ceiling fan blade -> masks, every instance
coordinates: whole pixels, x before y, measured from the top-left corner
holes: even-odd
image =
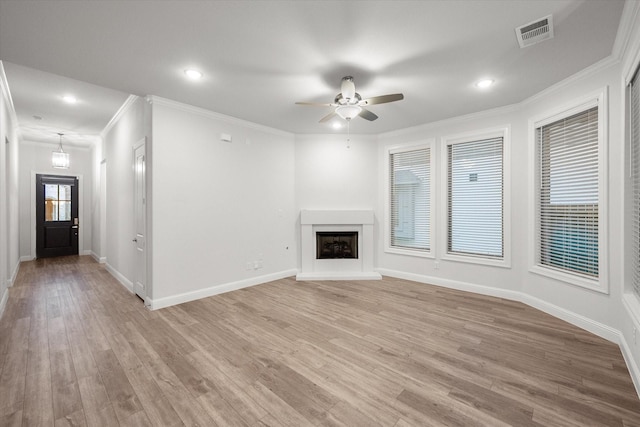
[[[359,102],[359,105],[371,105],[387,103],[397,101],[404,99],[402,92],[397,94],[392,94],[374,97],[363,100]]]
[[[320,123],[324,123],[332,119],[336,115],[335,111],[332,111],[332,112],[322,118],[319,122]]]
[[[305,102],[295,102],[296,105],[311,106],[320,106],[324,107],[335,106],[335,104],[327,103],[323,103]]]
[[[369,121],[373,121],[377,119],[379,117],[378,116],[369,110],[363,108],[359,114],[360,117]]]

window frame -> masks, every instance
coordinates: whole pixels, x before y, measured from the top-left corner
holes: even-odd
[[[529,198],[530,206],[529,210],[531,217],[529,230],[530,244],[529,271],[538,275],[548,277],[569,284],[606,294],[609,294],[608,229],[608,105],[607,87],[559,107],[549,110],[530,119],[528,129],[530,167],[529,174]],[[539,250],[540,244],[540,210],[538,173],[539,163],[537,156],[537,130],[541,127],[586,111],[598,106],[598,278],[592,278],[576,273],[567,272],[560,269],[540,264],[538,260],[540,256]]]
[[[442,260],[454,261],[506,268],[511,268],[511,136],[511,129],[510,125],[471,131],[442,137],[440,145],[441,169],[440,179],[443,184],[440,198],[441,212],[441,230],[442,240],[440,250]],[[503,179],[502,218],[502,235],[503,257],[490,257],[479,255],[454,253],[448,252],[449,242],[448,182],[449,164],[448,154],[449,146],[462,143],[478,142],[494,138],[502,138],[502,175]]]
[[[404,255],[425,258],[435,258],[435,245],[436,241],[435,214],[434,208],[436,195],[435,168],[435,139],[431,138],[424,141],[388,146],[385,149],[385,164],[384,173],[385,191],[384,250],[385,253]],[[391,164],[391,155],[399,153],[420,150],[423,149],[429,149],[429,195],[430,199],[429,212],[429,249],[427,250],[395,247],[391,245],[391,178],[390,174]]]

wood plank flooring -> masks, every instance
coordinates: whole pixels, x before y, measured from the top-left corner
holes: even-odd
[[[618,346],[520,303],[389,278],[379,281],[298,282],[287,279],[151,312],[89,257],[65,257],[23,263],[0,324],[0,426],[298,426],[640,426],[640,404]]]

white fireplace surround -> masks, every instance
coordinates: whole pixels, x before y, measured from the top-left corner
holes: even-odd
[[[373,270],[374,243],[373,238],[374,212],[369,210],[302,210],[300,219],[301,223],[301,268],[296,277],[297,280],[381,280],[381,275]],[[358,232],[358,259],[316,259],[316,235],[317,231],[324,232]]]

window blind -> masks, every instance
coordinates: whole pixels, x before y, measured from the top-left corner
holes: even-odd
[[[633,264],[633,285],[634,291],[640,298],[640,72],[637,71],[629,86],[629,129],[631,152],[631,166],[632,180],[633,202],[632,226]]]
[[[448,252],[456,254],[501,258],[504,252],[503,235],[503,137],[452,144],[448,147],[448,207]]]
[[[539,264],[572,273],[598,278],[599,247],[598,243],[598,186],[599,182],[598,159],[598,106],[540,127],[537,130],[539,189]]]
[[[430,148],[422,148],[418,149],[390,153],[390,247],[412,249],[426,251],[430,250],[430,176]]]

